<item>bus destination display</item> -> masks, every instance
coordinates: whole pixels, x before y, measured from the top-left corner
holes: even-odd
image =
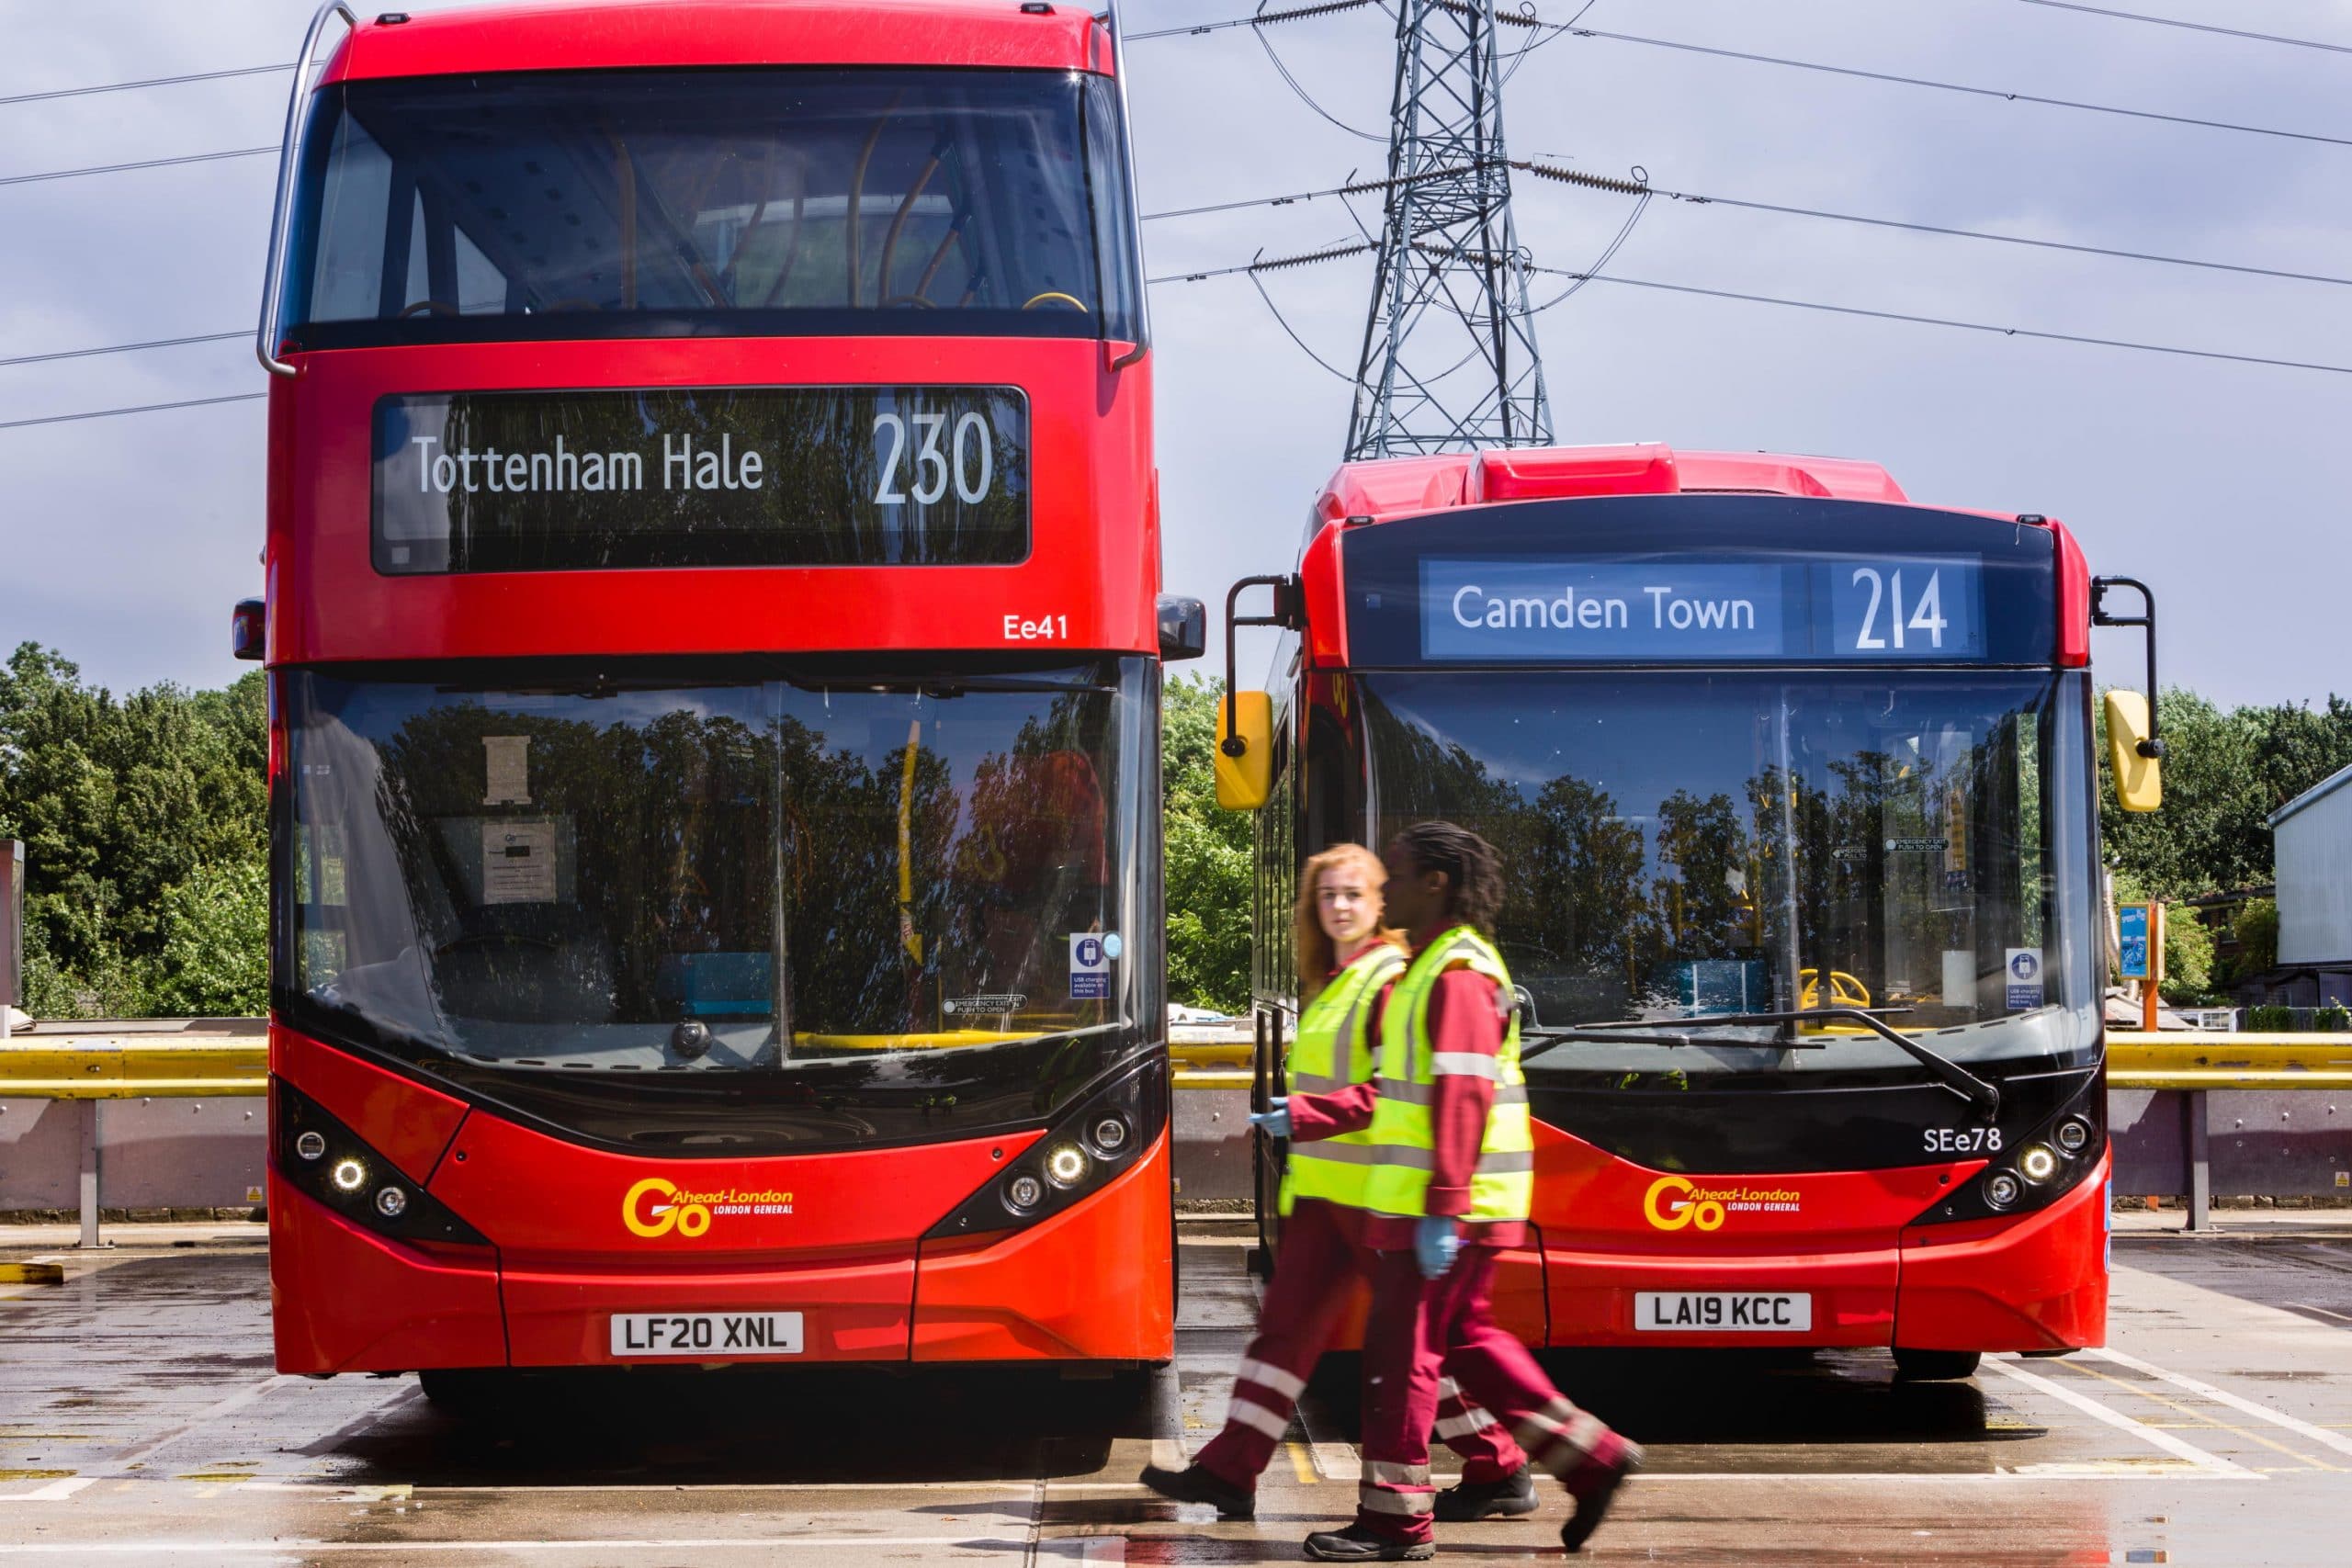
[[[1982,563],[1962,557],[1676,561],[1523,558],[1426,558],[1421,564],[1421,654],[1428,660],[1488,662],[1657,661],[1733,660],[1967,660],[1984,657]]]
[[[1015,388],[896,386],[489,393],[386,397],[376,405],[373,438],[373,558],[386,574],[718,566],[1015,564],[1029,554],[1029,431],[1025,396]]]

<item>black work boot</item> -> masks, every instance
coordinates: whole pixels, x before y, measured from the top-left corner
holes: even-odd
[[[1618,1438],[1618,1452],[1611,1459],[1589,1464],[1566,1483],[1576,1506],[1574,1515],[1562,1526],[1561,1538],[1565,1551],[1575,1554],[1599,1528],[1624,1478],[1641,1467],[1645,1456],[1638,1445]]]
[[[1247,1520],[1254,1518],[1255,1493],[1238,1487],[1196,1463],[1179,1471],[1147,1464],[1138,1478],[1144,1486],[1165,1497],[1177,1502],[1210,1504],[1216,1507],[1220,1519]]]
[[[1498,1481],[1474,1483],[1465,1480],[1437,1494],[1433,1516],[1441,1522],[1469,1522],[1492,1517],[1516,1517],[1536,1511],[1539,1503],[1528,1467],[1524,1465]]]
[[[1436,1555],[1433,1540],[1410,1541],[1382,1535],[1356,1523],[1340,1530],[1311,1533],[1305,1541],[1305,1555],[1316,1561],[1348,1562],[1428,1561]]]

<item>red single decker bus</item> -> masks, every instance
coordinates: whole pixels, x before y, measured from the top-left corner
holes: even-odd
[[[1015,0],[688,0],[503,7],[365,21],[333,5],[314,22],[292,102],[259,349],[271,380],[266,604],[240,607],[240,642],[270,663],[275,924],[269,1204],[277,1367],[291,1373],[420,1371],[435,1398],[482,1389],[486,1369],[759,1361],[1159,1363],[1172,1352],[1173,1255],[1158,813],[1160,660],[1200,651],[1199,603],[1161,598],[1148,351],[1116,38],[1087,9]]]
[[[1219,767],[1228,804],[1261,807],[1257,988],[1261,1086],[1273,1080],[1293,1004],[1283,918],[1303,857],[1339,839],[1378,844],[1418,818],[1462,821],[1498,846],[1510,881],[1497,937],[1518,986],[1527,1096],[1537,1137],[1532,1241],[1502,1271],[1500,1311],[1534,1345],[1889,1347],[1904,1376],[1964,1377],[1985,1351],[2055,1352],[2102,1343],[2108,1296],[2101,937],[2089,635],[2094,621],[2146,627],[2153,686],[2153,604],[2126,618],[2097,608],[2109,590],[2055,521],[1917,506],[1875,465],[1638,446],[1388,459],[1345,466],[1320,497],[1295,576],[1246,582],[1272,588],[1287,685],[1235,701]],[[2161,747],[2137,694],[2113,693],[2107,710],[2126,807],[2154,807]]]

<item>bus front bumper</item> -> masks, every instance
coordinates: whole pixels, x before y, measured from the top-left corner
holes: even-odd
[[[2062,1351],[2104,1344],[2108,1292],[2108,1165],[2106,1161],[2047,1208],[2021,1215],[1962,1224],[1906,1226],[1880,1244],[1784,1253],[1658,1253],[1566,1247],[1547,1235],[1542,1248],[1507,1255],[1498,1280],[1498,1314],[1515,1332],[1549,1346],[1867,1348],[2034,1352]],[[1525,1310],[1541,1291],[1541,1314]]]

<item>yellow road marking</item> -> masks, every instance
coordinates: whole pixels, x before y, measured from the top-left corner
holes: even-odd
[[[1311,1456],[1305,1445],[1294,1441],[1285,1443],[1284,1447],[1299,1482],[1304,1484],[1318,1484],[1321,1479],[1316,1472]]]
[[[2121,1379],[2078,1363],[2069,1363],[2070,1370],[2117,1386],[2205,1425],[2256,1442],[2295,1459],[2312,1469],[2333,1472],[2341,1468],[2312,1458],[2260,1435],[2222,1421],[2150,1390],[2143,1385]]]

